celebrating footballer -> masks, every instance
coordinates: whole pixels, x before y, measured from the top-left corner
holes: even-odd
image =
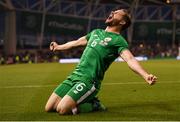
[[[50,51],[61,51],[70,49],[74,47],[82,46],[86,46],[86,47],[82,55],[79,63],[76,67],[72,74],[67,77],[67,79],[62,82],[54,91],[49,98],[45,107],[45,111],[49,112],[54,110],[60,114],[68,114],[70,113],[75,114],[83,112],[88,112],[106,110],[106,107],[98,100],[96,96],[100,90],[101,86],[101,82],[107,69],[111,65],[114,60],[120,56],[134,72],[138,74],[150,85],[155,84],[157,77],[145,71],[139,63],[132,54],[128,48],[128,44],[121,34],[123,30],[127,29],[131,23],[131,17],[126,9],[118,9],[120,10],[112,11],[111,13],[105,22],[107,25],[106,29],[96,29],[92,31],[86,35],[76,40],[69,42],[65,44],[59,45],[55,42],[51,42],[50,47]]]

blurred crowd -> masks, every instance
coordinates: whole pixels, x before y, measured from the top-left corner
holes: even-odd
[[[172,45],[161,45],[158,43],[155,45],[150,45],[144,44],[134,45],[130,46],[130,49],[135,56],[145,56],[149,58],[173,58],[177,57],[179,53],[179,49],[177,48],[180,48],[176,45],[170,46]]]
[[[57,52],[52,52],[47,49],[41,50],[33,50],[29,51],[25,50],[24,51],[22,50],[18,52],[18,53],[14,55],[10,55],[6,56],[2,53],[0,53],[0,64],[14,64],[23,63],[27,63],[31,64],[32,63],[38,63],[53,62],[57,62],[60,60],[58,59],[65,58],[80,58],[83,50],[83,48],[77,48],[73,50],[72,50]]]
[[[80,48],[75,48],[70,50],[58,52],[52,52],[48,50],[50,49],[45,49],[40,51],[38,50],[28,51],[26,50],[22,50],[18,52],[14,55],[5,56],[4,54],[0,52],[0,64],[4,64],[27,63],[34,63],[53,62],[57,62],[60,60],[58,59],[67,58],[80,58],[82,53],[84,49],[84,47],[78,47]],[[180,47],[173,45],[175,46],[163,46],[159,44],[157,44],[153,46],[151,45],[140,44],[138,45],[134,45],[130,46],[130,49],[134,55],[135,56],[145,56],[151,59],[154,58],[173,58],[177,57],[179,52],[178,49]]]

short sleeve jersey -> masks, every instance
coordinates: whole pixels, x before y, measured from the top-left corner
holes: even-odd
[[[128,48],[128,44],[124,38],[119,34],[114,33],[110,32],[106,32],[105,30],[100,29],[96,29],[86,35],[86,38],[88,42],[86,47],[81,57],[80,61],[75,70],[73,73],[74,74],[78,74],[76,75],[84,77],[87,79],[96,83],[96,86],[99,87],[101,83],[100,81],[103,80],[103,79],[105,72],[113,61],[118,57],[121,52],[122,51]]]

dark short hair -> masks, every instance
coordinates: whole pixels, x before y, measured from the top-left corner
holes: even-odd
[[[129,13],[131,13],[127,10],[125,9],[121,9],[124,11],[125,15],[124,14],[123,18],[126,23],[122,26],[122,30],[124,30],[128,28],[131,24],[131,18]]]

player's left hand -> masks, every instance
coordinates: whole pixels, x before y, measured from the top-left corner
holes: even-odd
[[[153,85],[157,80],[157,77],[151,74],[147,75],[145,79],[149,85]]]

